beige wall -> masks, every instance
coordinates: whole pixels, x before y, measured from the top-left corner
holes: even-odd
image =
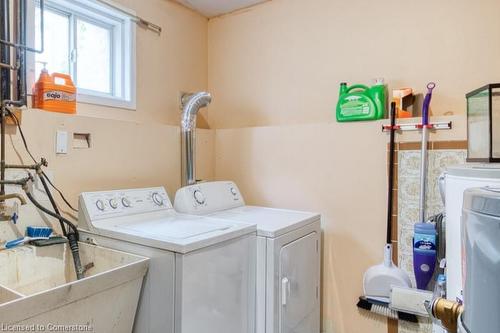
[[[339,82],[368,83],[375,77],[385,77],[390,87],[412,86],[420,93],[429,80],[438,82],[432,105],[433,115],[446,115],[433,120],[453,120],[454,130],[431,135],[433,140],[463,140],[465,136],[465,93],[483,84],[496,80],[495,76],[500,68],[500,44],[490,42],[500,38],[500,24],[495,15],[500,9],[500,2],[483,0],[480,6],[473,6],[467,1],[388,1],[274,0],[265,4],[209,21],[209,66],[208,87],[215,97],[209,111],[209,122],[216,130],[216,178],[236,181],[250,204],[318,211],[323,214],[324,246],[323,269],[323,329],[330,333],[387,332],[386,321],[367,317],[358,311],[355,305],[357,298],[362,292],[362,275],[368,267],[381,261],[385,235],[386,193],[386,145],[388,136],[381,133],[381,125],[387,121],[337,124],[333,112],[338,95]],[[418,133],[407,133],[397,139],[404,141],[420,140]]]
[[[209,20],[209,89],[214,95],[214,101],[210,109],[210,122],[219,128],[324,122],[332,121],[340,82],[369,83],[376,77],[384,77],[391,88],[409,86],[421,93],[428,81],[433,80],[438,83],[433,102],[434,114],[463,114],[465,107],[464,94],[484,84],[497,81],[497,74],[500,69],[500,43],[494,42],[500,38],[500,22],[497,17],[500,7],[500,2],[493,0],[483,0],[479,5],[466,0],[426,1],[409,1],[387,0],[382,1],[296,0],[274,0],[238,13]]]

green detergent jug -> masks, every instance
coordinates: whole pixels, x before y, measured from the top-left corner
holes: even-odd
[[[377,80],[375,84],[371,87],[359,84],[347,87],[347,83],[341,83],[340,87],[339,98],[336,110],[336,118],[338,122],[358,121],[382,119],[385,114],[386,92],[386,88],[382,80]]]

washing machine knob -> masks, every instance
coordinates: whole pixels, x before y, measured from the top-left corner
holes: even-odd
[[[230,188],[230,191],[234,197],[235,196],[237,195],[237,190],[233,187]]]
[[[164,203],[164,201],[160,194],[158,192],[154,192],[152,195],[152,199],[155,204],[159,206],[162,206]]]
[[[123,206],[127,208],[131,207],[131,203],[129,199],[127,197],[123,197],[121,201]]]
[[[105,207],[105,206],[104,202],[100,199],[96,201],[95,204],[97,208],[101,211],[104,211]]]
[[[205,198],[203,194],[200,190],[195,190],[193,194],[196,202],[201,205],[205,203]]]
[[[110,199],[109,202],[111,208],[116,209],[118,206],[118,201],[117,203],[116,199]]]

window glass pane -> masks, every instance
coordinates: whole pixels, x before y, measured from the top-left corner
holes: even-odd
[[[77,51],[77,86],[81,88],[106,93],[112,93],[111,82],[111,29],[100,26],[81,19],[77,19],[76,27],[77,31],[76,45]]]
[[[45,31],[44,36],[44,52],[41,54],[36,54],[35,61],[36,79],[38,77],[45,61],[46,67],[50,73],[56,72],[68,74],[70,73],[69,55],[69,16],[49,9],[45,8],[44,13],[44,27]],[[36,10],[35,21],[35,44],[37,49],[41,48],[40,21],[40,10],[37,6]]]

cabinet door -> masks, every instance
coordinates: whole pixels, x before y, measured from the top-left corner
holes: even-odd
[[[281,303],[280,312],[280,333],[319,333],[319,308],[319,236],[315,231],[282,247],[280,253],[280,276],[279,295]]]

